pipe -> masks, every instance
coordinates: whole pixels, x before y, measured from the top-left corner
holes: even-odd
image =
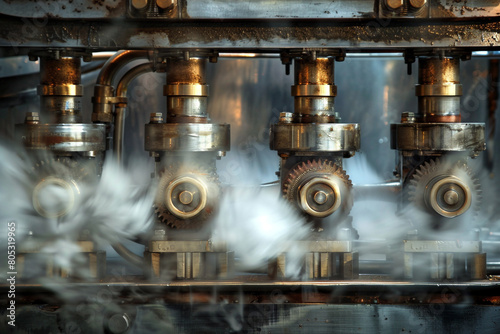
[[[116,104],[115,112],[114,127],[113,149],[116,161],[121,165],[122,164],[123,140],[125,117],[126,102]],[[149,62],[136,66],[128,71],[120,80],[117,86],[116,93],[116,97],[121,97],[126,98],[128,87],[132,80],[141,75],[153,71],[153,63]],[[132,264],[140,268],[143,268],[144,260],[142,257],[132,252],[121,243],[117,243],[111,246],[119,255]]]
[[[115,111],[113,149],[116,161],[120,164],[122,164],[123,140],[124,129],[125,121],[125,113],[126,103],[122,103],[116,105]],[[128,87],[131,81],[137,77],[143,74],[148,73],[153,71],[153,63],[150,62],[139,65],[129,70],[120,80],[117,86],[116,93],[116,97],[126,97]]]
[[[119,71],[126,65],[135,60],[145,59],[149,60],[150,51],[140,50],[127,50],[118,52],[114,56],[107,60],[98,76],[94,90],[94,95],[92,99],[93,107],[92,121],[100,123],[111,123],[113,120],[113,105],[122,101],[115,94],[113,84]]]
[[[103,85],[112,86],[114,80],[117,74],[124,66],[132,61],[142,59],[149,59],[149,51],[143,50],[126,50],[118,52],[106,61],[97,79],[96,85]]]
[[[400,181],[390,181],[390,182],[378,184],[356,184],[352,187],[354,188],[356,201],[365,200],[374,200],[389,201],[391,202],[395,200],[400,193],[402,187]]]
[[[123,245],[120,243],[115,243],[112,247],[119,255],[132,264],[140,268],[144,268],[144,259],[140,256],[134,253],[128,249]]]

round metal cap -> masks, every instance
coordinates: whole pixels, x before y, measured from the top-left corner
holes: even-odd
[[[316,177],[307,182],[299,191],[300,192],[299,197],[301,206],[304,211],[312,216],[322,218],[330,215],[340,207],[341,203],[341,193],[337,182],[327,176],[322,177]]]
[[[40,215],[47,218],[57,218],[68,214],[74,206],[76,197],[75,193],[79,192],[77,186],[74,182],[69,181],[56,177],[51,176],[44,179],[35,186],[32,195],[33,206]]]
[[[203,182],[194,177],[188,176],[182,176],[173,180],[168,186],[165,191],[165,205],[170,212],[177,217],[183,219],[188,219],[193,217],[200,213],[205,207],[207,203],[207,187]]]
[[[470,208],[472,200],[471,192],[469,186],[457,177],[453,176],[449,176],[431,181],[431,182],[426,195],[426,202],[435,212],[444,217],[451,218],[456,217],[466,212]]]

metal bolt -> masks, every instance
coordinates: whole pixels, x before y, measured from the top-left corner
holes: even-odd
[[[148,0],[132,0],[132,6],[136,9],[141,10],[139,9],[144,9],[147,5],[148,4]]]
[[[314,195],[314,197],[313,198],[316,203],[320,205],[325,203],[326,202],[328,198],[328,194],[323,191],[317,191]]]
[[[163,123],[163,114],[161,113],[151,113],[150,116],[150,123]]]
[[[182,204],[186,205],[190,204],[193,200],[193,193],[188,191],[182,191],[179,195],[179,200]]]
[[[454,190],[449,190],[444,194],[443,198],[445,202],[449,205],[453,205],[457,204],[459,200],[459,196],[457,192]]]
[[[293,118],[293,113],[287,112],[281,112],[280,115],[279,122],[282,123],[291,123]]]
[[[38,124],[40,120],[38,112],[27,112],[25,115],[25,123],[28,124]]]
[[[403,0],[385,0],[385,3],[388,8],[392,10],[394,10],[398,9],[403,6]]]
[[[403,112],[401,115],[401,123],[414,123],[416,120],[415,114],[412,112]]]
[[[412,7],[417,8],[421,8],[425,5],[427,1],[425,0],[410,0],[409,2]]]
[[[174,6],[175,4],[175,0],[156,0],[156,3],[159,8],[163,9],[167,9]]]

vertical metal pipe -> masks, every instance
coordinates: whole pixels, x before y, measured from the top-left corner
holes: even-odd
[[[416,94],[418,98],[418,104],[419,116],[422,122],[461,122],[460,107],[460,97],[462,94],[462,86],[460,83],[460,60],[456,58],[420,57],[419,60],[418,84],[416,87]]]
[[[38,93],[41,98],[41,112],[42,122],[59,123],[82,123],[81,110],[81,101],[83,93],[83,88],[81,84],[81,57],[55,57],[45,56],[40,58],[40,84],[38,87]]]
[[[190,58],[189,60],[173,58],[167,59],[167,75],[166,84],[164,87],[164,94],[167,98],[167,123],[206,123],[209,121],[207,112],[208,94],[208,86],[206,83],[206,77],[205,70],[207,59],[203,58]]]
[[[125,118],[126,103],[118,103],[115,109],[114,132],[113,145],[113,149],[116,161],[120,164],[122,163],[123,141]],[[137,66],[129,70],[120,80],[117,86],[116,93],[116,97],[126,97],[128,87],[132,80],[139,76],[143,74],[148,73],[153,71],[153,63],[145,63]]]
[[[292,88],[292,94],[294,97],[294,111],[293,122],[298,123],[328,123],[335,122],[334,99],[336,95],[336,87],[334,84],[334,58],[330,57],[318,58],[313,60],[308,58],[295,58],[294,73],[295,84]]]

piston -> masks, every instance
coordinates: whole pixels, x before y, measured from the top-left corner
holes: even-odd
[[[419,57],[418,85],[416,85],[416,95],[418,98],[418,109],[422,122],[444,123],[461,122],[460,107],[460,98],[462,94],[462,86],[460,83],[460,58]]]
[[[83,93],[83,87],[81,84],[81,57],[63,57],[57,58],[46,56],[40,58],[40,69],[41,79],[38,88],[38,93],[41,98],[41,111],[42,121],[53,123],[82,123],[81,108],[81,101]]]

